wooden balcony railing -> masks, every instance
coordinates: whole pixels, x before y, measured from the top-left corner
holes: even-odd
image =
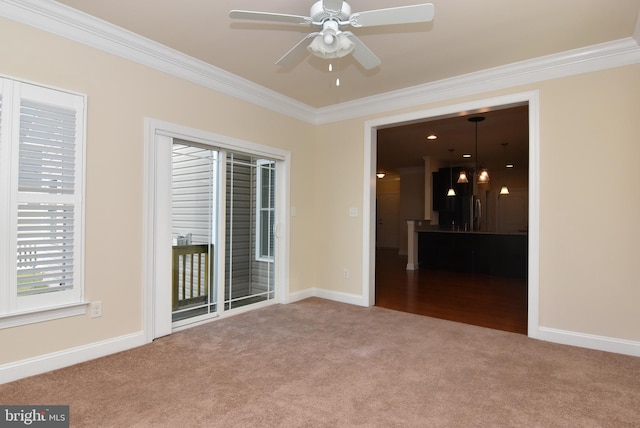
[[[174,311],[189,306],[196,305],[207,302],[210,288],[210,276],[213,271],[212,266],[212,258],[209,251],[214,247],[204,244],[196,245],[181,245],[172,247],[172,268],[173,272],[172,283],[172,307]]]

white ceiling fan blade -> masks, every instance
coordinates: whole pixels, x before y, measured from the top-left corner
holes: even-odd
[[[355,13],[350,16],[350,22],[353,27],[363,27],[424,22],[428,22],[432,20],[434,16],[434,7],[432,3],[422,4],[384,9],[374,10]]]
[[[307,47],[311,39],[321,33],[315,32],[309,34],[291,49],[276,62],[276,65],[285,65],[294,62],[304,54],[308,53]]]
[[[331,14],[333,14],[337,15],[342,10],[343,0],[323,0],[323,10]]]
[[[229,14],[230,18],[234,19],[238,19],[273,22],[297,24],[310,24],[311,19],[308,17],[293,15],[274,13],[250,11],[238,10],[231,10]]]
[[[350,40],[354,42],[355,47],[351,54],[365,69],[369,70],[375,68],[381,64],[381,60],[359,39],[351,32],[342,32],[349,37]]]

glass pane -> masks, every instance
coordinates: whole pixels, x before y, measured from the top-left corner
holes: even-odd
[[[274,298],[274,238],[273,234],[275,191],[275,163],[243,154],[229,153],[227,157],[226,200],[226,246],[225,309],[230,309]]]
[[[216,222],[216,210],[218,194],[217,187],[217,166],[218,152],[209,149],[186,143],[174,143],[172,153],[172,266],[173,270],[172,287],[172,321],[178,321],[197,316],[209,315],[216,312],[215,262]]]

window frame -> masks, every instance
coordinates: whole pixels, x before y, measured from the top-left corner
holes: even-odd
[[[0,315],[0,329],[65,317],[85,314],[87,305],[84,301],[84,228],[86,121],[86,95],[0,76],[0,232],[7,237],[6,244],[0,248]],[[18,204],[33,202],[40,204],[59,204],[69,202],[72,206],[73,218],[73,286],[67,289],[54,290],[50,292],[18,295]],[[74,183],[71,195],[60,198],[45,192],[32,192],[18,189],[21,132],[20,125],[22,100],[33,101],[40,105],[46,105],[73,111],[75,115],[73,134]]]
[[[264,212],[270,213],[270,218],[273,219],[273,225],[276,224],[276,203],[270,204],[271,198],[269,198],[269,206],[262,208],[262,173],[264,168],[270,171],[275,175],[276,171],[276,161],[272,159],[256,159],[256,204],[255,225],[256,231],[255,254],[255,260],[263,262],[273,262],[275,254],[268,255],[263,254],[262,250],[264,238],[262,224],[262,216]],[[275,177],[270,177],[270,192],[273,192],[275,199],[276,181]],[[275,241],[275,231],[271,230],[270,233],[272,237],[271,241]]]

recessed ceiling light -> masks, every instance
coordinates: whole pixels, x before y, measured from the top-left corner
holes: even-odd
[[[461,156],[464,158],[471,158],[471,154],[467,153],[465,153]]]
[[[431,134],[427,136],[428,141],[429,140],[433,140],[437,139],[437,136],[435,134]]]
[[[509,164],[511,163],[505,165],[507,169],[508,168],[513,168],[514,166],[514,164]]]

